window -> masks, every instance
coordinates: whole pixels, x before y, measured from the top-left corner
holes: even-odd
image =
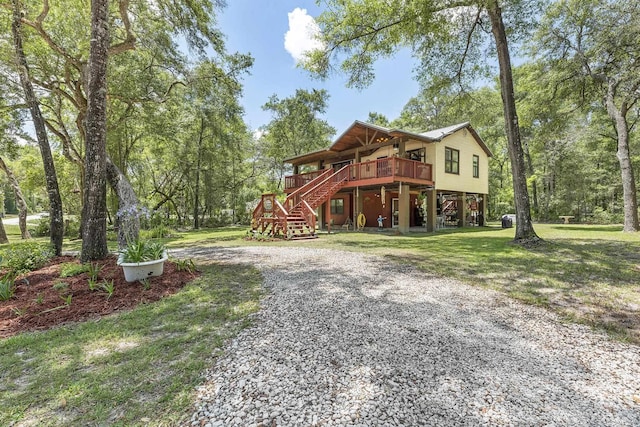
[[[473,177],[475,178],[479,178],[479,156],[475,155],[473,155]]]
[[[330,202],[330,210],[331,214],[343,214],[344,212],[344,199],[332,199]]]
[[[406,152],[407,156],[408,159],[425,163],[425,150],[423,149],[416,149],[414,150],[409,150]]]
[[[451,148],[445,147],[445,172],[455,174],[459,174],[459,151]]]

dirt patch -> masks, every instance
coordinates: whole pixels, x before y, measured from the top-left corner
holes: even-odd
[[[178,271],[175,264],[169,261],[165,262],[163,275],[149,279],[147,284],[136,282],[126,282],[121,268],[116,265],[116,257],[112,256],[97,262],[101,268],[93,291],[89,287],[89,273],[82,273],[72,277],[60,278],[60,266],[65,263],[80,263],[76,258],[67,256],[53,258],[45,267],[18,277],[15,282],[16,286],[14,296],[6,301],[0,301],[0,338],[4,338],[28,331],[44,330],[62,324],[96,319],[115,312],[132,309],[140,304],[152,302],[177,292],[199,274],[186,271]],[[110,296],[104,286],[109,287],[112,280],[114,292]]]

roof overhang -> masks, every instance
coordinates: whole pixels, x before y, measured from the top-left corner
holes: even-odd
[[[467,122],[423,133],[415,133],[397,129],[388,128],[359,121],[355,121],[352,125],[336,139],[329,148],[289,158],[284,161],[293,165],[309,164],[323,160],[341,160],[354,158],[356,151],[366,155],[370,152],[382,147],[394,144],[400,141],[413,140],[429,143],[435,143],[456,132],[466,128],[489,157],[493,156],[491,151],[471,125]]]

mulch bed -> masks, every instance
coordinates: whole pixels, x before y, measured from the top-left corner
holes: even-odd
[[[148,279],[148,287],[139,282],[126,282],[121,268],[116,265],[117,256],[112,256],[93,263],[101,266],[97,282],[97,289],[89,290],[89,273],[84,273],[71,277],[60,278],[60,268],[63,263],[79,263],[79,259],[69,256],[55,257],[42,268],[20,276],[15,281],[15,295],[7,301],[0,301],[0,338],[4,338],[28,331],[44,330],[62,324],[96,319],[115,312],[132,309],[138,305],[155,301],[177,292],[189,282],[198,276],[197,272],[178,271],[175,264],[169,261],[165,262],[163,275]],[[104,281],[113,282],[115,290],[111,296],[100,286]],[[71,295],[70,304],[67,305],[67,295]]]

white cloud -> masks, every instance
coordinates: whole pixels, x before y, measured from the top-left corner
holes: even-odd
[[[299,63],[305,59],[305,53],[317,49],[323,48],[323,43],[317,37],[320,33],[320,29],[312,16],[308,15],[306,9],[296,8],[288,14],[289,26],[289,30],[285,33],[284,44],[285,49],[289,52],[296,63]]]
[[[256,129],[255,131],[254,129],[253,136],[254,140],[258,140],[262,138],[266,133],[266,131],[262,129]]]

